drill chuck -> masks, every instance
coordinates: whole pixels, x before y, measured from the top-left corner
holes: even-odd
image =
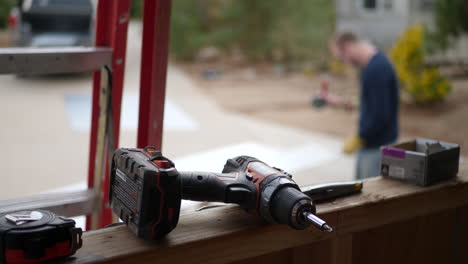
[[[293,187],[287,186],[277,191],[277,192],[272,198],[271,209],[273,218],[279,223],[288,225],[299,230],[307,228],[311,224],[312,224],[323,231],[332,232],[333,230],[326,222],[315,215],[316,211],[312,200],[306,195]]]
[[[296,229],[306,229],[309,225],[309,221],[306,220],[303,215],[303,212],[315,213],[315,207],[311,199],[300,191],[290,186],[286,186],[278,190],[273,196],[271,202],[270,208],[272,216],[278,223],[288,225]]]

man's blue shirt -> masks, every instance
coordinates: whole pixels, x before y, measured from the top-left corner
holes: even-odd
[[[373,148],[392,143],[398,138],[398,124],[399,94],[398,83],[395,71],[390,61],[381,51],[373,56],[368,64],[361,72],[361,98],[359,128],[359,136],[364,139],[366,148]]]

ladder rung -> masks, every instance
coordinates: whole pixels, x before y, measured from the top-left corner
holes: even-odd
[[[24,210],[28,210],[41,209],[51,211],[57,214],[68,217],[84,215],[89,215],[96,209],[97,201],[95,194],[92,189],[82,191],[65,193],[53,193],[37,195],[26,198],[11,200],[0,201],[0,214],[5,213]]]
[[[62,48],[0,48],[0,74],[43,74],[66,73],[74,73],[99,71],[105,65],[111,65],[112,57],[112,49],[105,47],[66,47]]]

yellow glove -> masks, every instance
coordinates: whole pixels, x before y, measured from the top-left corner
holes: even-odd
[[[351,136],[346,140],[344,145],[343,148],[343,152],[347,154],[351,154],[355,152],[364,145],[364,140],[357,136]]]

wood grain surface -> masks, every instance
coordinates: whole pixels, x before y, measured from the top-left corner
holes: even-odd
[[[324,233],[312,227],[306,230],[298,231],[281,225],[269,225],[259,218],[248,214],[236,206],[229,206],[212,210],[182,215],[178,227],[162,241],[148,242],[138,239],[124,226],[113,227],[85,233],[83,248],[73,257],[64,263],[240,263],[309,263],[313,260],[325,263],[393,263],[404,258],[415,260],[421,252],[434,252],[426,255],[435,263],[450,254],[451,258],[467,260],[467,238],[468,230],[465,224],[468,219],[468,172],[466,163],[461,163],[458,178],[428,187],[421,187],[383,178],[376,178],[365,181],[362,193],[333,201],[317,205],[317,211],[336,231],[332,233]],[[395,253],[388,257],[387,249],[395,248]],[[435,243],[430,242],[435,238],[441,241]],[[376,256],[383,256],[379,260]]]

